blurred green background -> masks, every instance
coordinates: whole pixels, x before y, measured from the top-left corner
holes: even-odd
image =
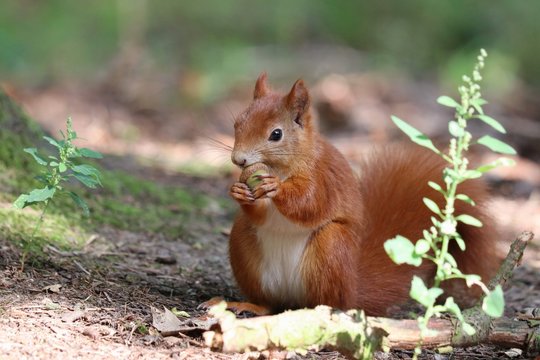
[[[111,69],[130,71],[136,76],[145,71],[178,87],[179,91],[166,94],[168,101],[194,105],[207,104],[227,94],[238,82],[251,81],[264,68],[280,77],[317,77],[327,72],[376,71],[404,73],[415,79],[429,79],[443,85],[453,85],[463,72],[468,72],[480,47],[486,48],[490,54],[488,78],[504,90],[517,81],[532,88],[540,87],[540,26],[538,22],[540,2],[532,0],[510,1],[468,0],[436,1],[430,0],[348,1],[298,0],[293,1],[207,0],[192,1],[98,0],[85,2],[62,0],[37,1],[33,0],[3,1],[0,7],[0,80],[34,87],[75,80],[92,85],[111,75]]]

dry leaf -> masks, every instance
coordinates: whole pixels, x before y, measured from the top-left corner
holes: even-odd
[[[523,352],[521,349],[515,348],[513,348],[505,352],[505,353],[508,357],[513,358],[521,356]]]
[[[178,334],[180,330],[183,326],[181,321],[171,311],[164,307],[164,311],[162,312],[152,306],[151,310],[152,316],[152,324],[163,336],[167,336],[171,335]]]

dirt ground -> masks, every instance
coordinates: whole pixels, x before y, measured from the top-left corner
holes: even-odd
[[[195,329],[180,337],[162,337],[152,326],[152,308],[175,308],[191,316],[182,318],[187,327],[195,327],[205,314],[196,308],[199,303],[217,295],[232,299],[242,298],[234,284],[227,258],[227,236],[232,214],[218,214],[213,225],[195,222],[187,225],[197,241],[170,240],[158,234],[123,231],[110,227],[102,228],[90,236],[81,251],[65,252],[50,246],[46,249],[47,256],[36,263],[29,262],[21,273],[19,249],[0,238],[0,359],[238,359],[257,358],[260,354],[222,354],[212,352],[203,346],[200,330]],[[143,164],[152,163],[152,167],[120,160],[107,166],[120,167],[163,184],[175,184],[224,198],[232,175],[205,177],[182,175],[169,170],[194,154],[212,165],[227,162],[227,153],[207,151],[211,145],[199,139],[177,142],[164,140],[163,136],[145,131],[146,123],[138,124],[121,108],[105,109],[73,92],[50,91],[19,96],[27,111],[47,129],[62,128],[65,113],[69,111],[82,126],[80,136],[91,140],[86,146],[115,153],[122,159],[128,152],[144,158]],[[533,160],[519,159],[519,170],[509,174],[499,171],[492,180],[496,192],[492,206],[501,228],[499,247],[503,252],[520,231],[531,230],[540,234],[540,167]],[[526,251],[523,263],[516,271],[505,290],[506,314],[510,316],[527,307],[540,307],[540,242],[536,239]],[[491,346],[478,346],[468,349],[456,350],[453,355],[425,354],[426,358],[441,359],[476,358],[525,358]],[[380,141],[381,135],[359,139],[339,133],[331,139],[354,162],[369,145],[368,140]],[[138,128],[137,149],[128,137],[114,136],[132,127]],[[309,353],[305,358],[320,359],[342,359],[336,352]],[[390,354],[377,354],[380,359],[410,358],[412,352],[395,352]],[[231,142],[230,134],[212,136],[227,143]],[[233,113],[239,105],[232,103],[227,106]],[[290,353],[289,358],[300,358]],[[108,110],[109,117],[102,116]]]

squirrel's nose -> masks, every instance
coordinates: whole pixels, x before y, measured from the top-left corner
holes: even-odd
[[[234,154],[232,154],[231,159],[234,164],[240,167],[244,167],[246,165],[247,159],[245,155],[246,154],[242,154],[236,153]]]

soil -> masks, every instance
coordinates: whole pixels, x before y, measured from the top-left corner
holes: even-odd
[[[227,253],[227,235],[233,214],[220,214],[212,224],[194,222],[188,225],[193,238],[172,240],[158,234],[123,231],[110,227],[101,228],[89,237],[83,250],[67,252],[48,246],[44,257],[30,259],[21,272],[19,249],[0,238],[0,359],[242,359],[264,357],[269,354],[223,354],[212,352],[204,346],[200,331],[195,330],[179,337],[160,335],[152,325],[152,308],[174,308],[188,313],[190,317],[181,318],[187,327],[206,319],[204,311],[197,309],[198,304],[215,296],[222,296],[229,299],[241,299],[231,274]],[[174,143],[139,129],[138,148],[131,140],[124,138],[117,139],[100,126],[100,117],[86,122],[84,114],[95,114],[100,108],[91,97],[77,97],[77,112],[82,115],[74,121],[89,125],[80,130],[80,136],[89,139],[88,147],[109,150],[117,155],[108,165],[138,174],[163,184],[175,184],[224,199],[231,179],[230,175],[210,176],[203,178],[170,171],[183,159],[194,153],[203,153],[205,146],[198,139]],[[501,228],[500,248],[504,249],[523,229],[540,233],[540,181],[527,186],[540,170],[534,162],[523,159],[518,161],[521,171],[509,175],[499,173],[491,180],[496,189],[493,208]],[[540,306],[540,247],[537,239],[527,250],[521,267],[517,268],[505,291],[507,316],[511,316],[524,308]],[[46,128],[62,128],[63,116],[57,116],[65,110],[60,104],[74,104],[72,92],[56,90],[22,95],[18,97],[32,116]],[[479,358],[525,358],[509,351],[488,346],[478,346],[468,349],[458,349],[451,355],[425,353],[426,358],[438,359]],[[358,139],[340,134],[333,137],[333,142],[354,161],[373,139]],[[127,115],[123,115],[107,126],[119,129],[134,126]],[[337,352],[308,353],[307,359],[342,359]],[[151,168],[128,159],[126,149],[149,162],[158,158],[167,160],[153,162]],[[378,353],[378,359],[409,358],[413,353],[396,351],[389,354]],[[230,134],[211,136],[230,145]],[[296,355],[288,354],[289,358],[301,358]],[[187,156],[182,149],[190,149]]]

